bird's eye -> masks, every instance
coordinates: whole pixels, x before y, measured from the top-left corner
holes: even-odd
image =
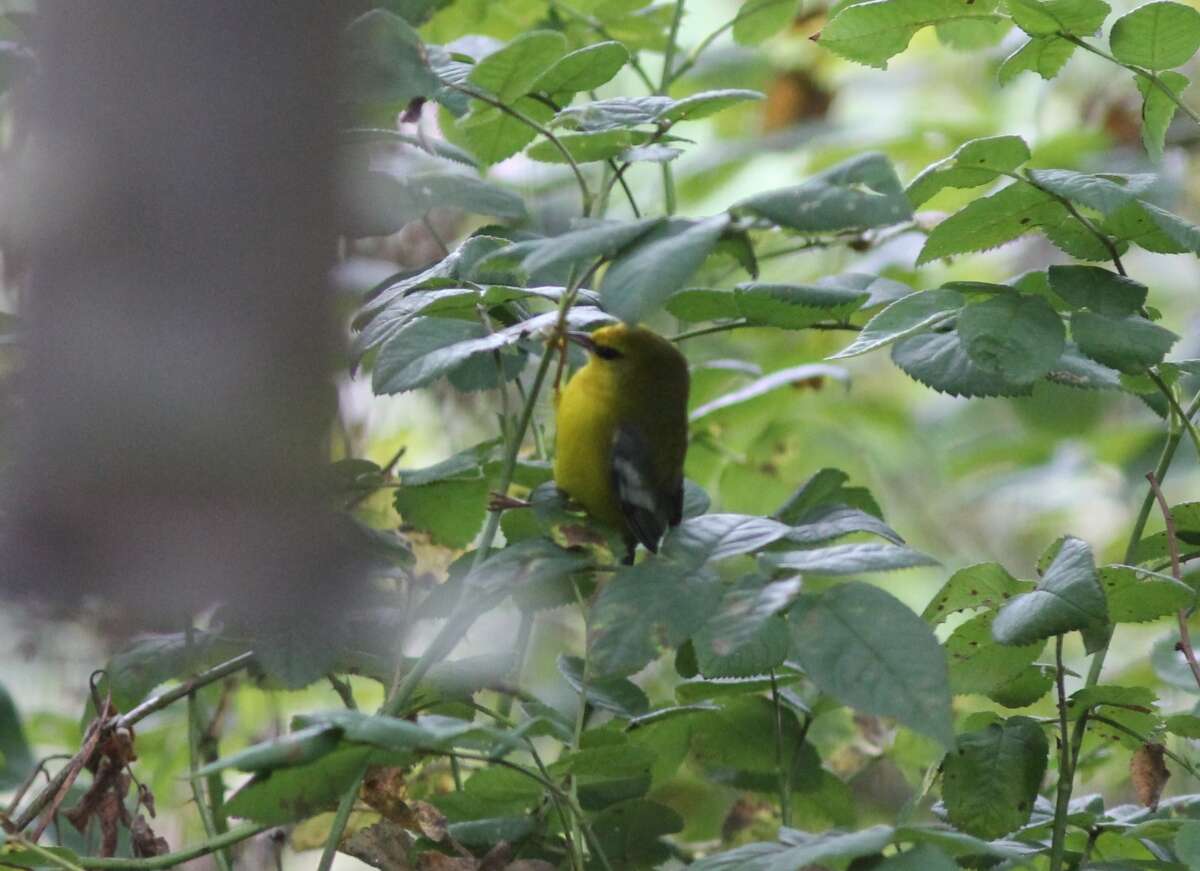
[[[623,356],[620,351],[610,346],[596,345],[593,350],[594,354],[602,359],[611,360],[617,359]]]

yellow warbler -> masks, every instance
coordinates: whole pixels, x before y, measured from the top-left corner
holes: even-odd
[[[683,467],[687,444],[687,407],[689,376],[685,358],[669,341],[645,328],[618,324],[600,328],[593,333],[568,333],[568,338],[589,350],[589,362],[574,375],[556,398],[556,452],[554,470],[557,486],[581,505],[592,517],[620,532],[627,547],[626,562],[631,564],[638,542],[655,552],[666,529],[681,522],[683,499]]]

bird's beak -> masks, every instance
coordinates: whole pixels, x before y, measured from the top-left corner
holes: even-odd
[[[575,343],[591,353],[595,348],[595,343],[590,335],[586,332],[574,331],[568,331],[564,334],[568,341]]]

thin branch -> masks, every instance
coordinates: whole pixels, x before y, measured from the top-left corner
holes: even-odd
[[[740,318],[735,320],[683,332],[671,337],[669,341],[678,342],[700,336],[729,331],[745,327],[770,326],[769,324],[759,324],[751,323],[747,318]],[[822,331],[861,331],[863,327],[847,323],[814,323],[801,328]]]
[[[1142,743],[1151,743],[1151,737],[1142,734],[1122,723],[1098,714],[1093,713],[1090,718],[1122,732]],[[1190,775],[1200,780],[1200,773],[1185,759],[1172,751],[1164,745],[1164,754],[1174,761]]]
[[[1060,32],[1056,35],[1091,53],[1107,60],[1130,71],[1136,75],[1149,81],[1164,94],[1195,123],[1200,124],[1200,116],[1188,106],[1156,75],[1140,67],[1122,62],[1112,55],[1072,34]]]
[[[489,95],[444,79],[445,85],[470,97],[481,101],[516,119],[547,139],[556,148],[575,176],[582,198],[582,213],[585,218],[590,215],[594,197],[579,165],[569,151],[552,131],[530,117],[500,100]]]
[[[1146,477],[1164,518],[1168,548],[1171,559],[1172,574],[1176,581],[1182,581],[1182,576],[1176,527],[1168,505],[1158,481],[1153,472],[1149,472]],[[1188,609],[1182,607],[1177,614],[1180,639],[1176,647],[1184,656],[1199,688],[1200,686],[1200,663],[1198,663],[1193,649],[1187,624]]]
[[[710,33],[690,52],[688,56],[671,74],[670,81],[673,83],[689,71],[697,62],[705,50],[718,38],[733,27],[737,20],[737,15]]]
[[[769,672],[770,680],[772,701],[774,709],[774,724],[776,763],[779,775],[780,821],[782,826],[791,826],[791,787],[790,778],[792,765],[791,760],[784,760],[782,733],[782,705],[775,670],[771,668]]]
[[[1146,374],[1164,396],[1173,412],[1182,424],[1200,457],[1200,436],[1190,418],[1181,406],[1174,392],[1165,382],[1157,372],[1148,368]]]
[[[197,689],[220,680],[246,668],[254,660],[254,651],[249,651],[200,673],[174,688],[150,698],[108,724],[113,728],[126,728],[135,724],[146,717],[189,695]]]

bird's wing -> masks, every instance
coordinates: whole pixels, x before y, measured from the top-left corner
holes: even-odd
[[[656,469],[650,445],[640,429],[630,424],[622,424],[615,430],[611,458],[611,470],[613,485],[621,511],[636,539],[650,551],[655,552],[662,537],[669,526],[682,511],[682,483],[664,488]]]

